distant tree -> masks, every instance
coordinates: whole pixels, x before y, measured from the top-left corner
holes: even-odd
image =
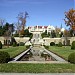
[[[52,33],[51,34],[52,38],[56,37],[56,34],[54,30],[50,32]]]
[[[63,32],[60,32],[60,37],[64,36],[63,35]]]
[[[61,32],[61,29],[56,26],[55,30],[56,34],[56,37],[59,37],[59,33]]]
[[[19,28],[19,33],[20,35],[24,35],[24,31],[26,24],[26,18],[28,17],[28,13],[27,12],[23,13],[24,12],[18,14],[18,24],[22,26]]]
[[[0,26],[3,26],[5,21],[4,19],[0,19]]]
[[[73,35],[73,30],[71,28],[69,31],[70,33],[71,38]]]
[[[75,10],[73,9],[71,9],[67,12],[65,12],[65,19],[64,20],[66,25],[69,26],[70,26],[70,27],[73,31],[75,35]]]
[[[9,24],[9,28],[8,28],[11,33],[11,37],[13,35],[14,29],[14,24]]]
[[[6,23],[3,27],[3,35],[5,39],[4,41],[5,45],[7,45],[9,48],[11,38],[12,36],[12,34],[14,30],[14,25],[12,24]]]
[[[70,35],[70,34],[69,30],[65,29],[64,31],[64,35],[65,37],[69,37]]]
[[[44,30],[46,31],[41,34],[42,38],[46,37],[50,37],[50,33],[48,32],[47,34],[47,30]]]
[[[1,37],[3,33],[3,29],[1,25],[0,27],[0,35]]]

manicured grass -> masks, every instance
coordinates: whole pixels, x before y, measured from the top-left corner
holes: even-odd
[[[18,46],[16,47],[11,47],[7,48],[3,49],[5,48],[1,49],[0,50],[0,51],[4,51],[9,53],[11,58],[12,58],[19,54],[25,50],[26,50],[26,47],[24,46]]]
[[[16,73],[75,73],[75,64],[66,63],[62,64],[63,63],[59,64],[61,63],[57,64],[51,64],[53,63],[49,64],[35,64],[31,63],[33,64],[23,63],[9,63],[5,64],[0,64],[0,72],[6,72],[13,73],[11,72]],[[75,52],[75,51],[70,49],[70,46],[68,47],[69,46],[63,47],[50,46],[49,49],[50,50],[65,58],[67,59],[69,54],[73,52]],[[0,49],[0,51],[4,51],[8,52],[11,56],[12,57],[13,57],[18,54],[25,50],[27,48],[25,46],[22,46],[18,47],[12,47],[4,49]]]
[[[75,50],[71,50],[71,47],[69,46],[58,47],[56,46],[49,46],[49,50],[59,55],[60,56],[61,56],[67,60],[68,60],[68,56],[72,53],[75,52]]]
[[[31,64],[17,63],[11,63],[7,64],[0,64],[0,72],[12,72],[17,73],[15,72],[20,73],[75,73],[75,65],[73,64]]]

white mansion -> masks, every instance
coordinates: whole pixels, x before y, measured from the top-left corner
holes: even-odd
[[[30,33],[31,32],[42,32],[40,33],[45,32],[46,29],[47,31],[47,33],[53,31],[51,30],[55,30],[55,27],[51,26],[52,25],[45,26],[41,26],[35,25],[37,26],[29,26],[28,28]]]

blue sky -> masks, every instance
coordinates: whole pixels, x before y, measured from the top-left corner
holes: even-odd
[[[75,0],[0,0],[0,18],[5,19],[5,21],[11,23],[16,23],[17,21],[17,17],[16,19],[17,15],[21,12],[23,12],[27,11],[29,15],[29,19],[28,17],[27,20],[26,26],[41,25],[51,25],[60,27],[60,26],[62,22],[63,27],[66,27],[64,22],[63,20],[65,16],[64,17],[64,12],[70,10],[68,9],[74,8],[74,4]]]

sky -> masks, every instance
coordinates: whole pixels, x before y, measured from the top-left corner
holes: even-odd
[[[55,26],[60,27],[62,23],[62,25],[65,29],[66,27],[65,23],[63,19],[65,18],[65,14],[64,13],[65,11],[69,11],[69,9],[74,8],[75,8],[75,4],[74,6],[75,0],[0,0],[0,18],[5,20],[6,22],[11,23],[17,23],[18,19],[17,21],[17,17],[20,12],[24,12],[27,11],[29,15],[29,17],[27,19],[26,26],[32,26],[39,25],[44,26],[53,25],[55,28]]]

